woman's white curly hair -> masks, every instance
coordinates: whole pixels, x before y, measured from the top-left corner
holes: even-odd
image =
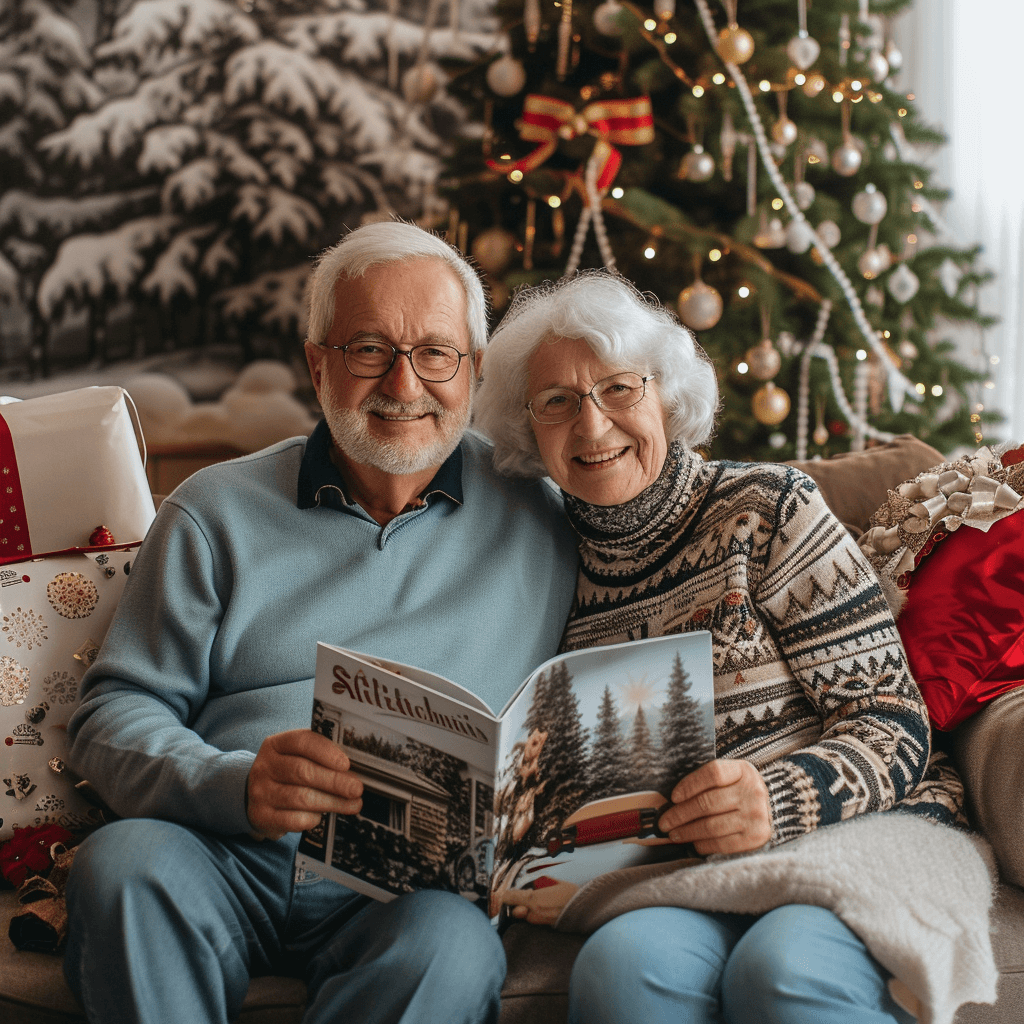
[[[719,403],[718,381],[712,363],[691,334],[654,296],[642,293],[622,277],[601,269],[519,291],[485,349],[481,383],[475,396],[473,425],[495,442],[495,466],[506,475],[536,477],[545,475],[527,409],[529,360],[541,344],[559,339],[584,339],[599,358],[614,369],[657,375],[650,387],[655,387],[666,412],[666,437],[691,449],[710,440]]]

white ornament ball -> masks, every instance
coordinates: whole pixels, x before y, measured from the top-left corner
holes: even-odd
[[[593,24],[599,33],[606,36],[617,36],[622,34],[624,30],[620,17],[623,7],[617,0],[605,0],[593,12]]]
[[[787,439],[786,435],[780,431],[773,431],[768,438],[768,442],[771,448],[778,450],[785,446]]]
[[[486,74],[486,81],[491,90],[496,94],[503,97],[511,97],[520,92],[525,86],[527,77],[525,69],[521,62],[508,54],[504,55],[490,65]]]
[[[865,302],[869,305],[880,307],[884,306],[885,298],[883,290],[876,284],[869,286],[865,293]]]
[[[958,266],[951,258],[947,257],[939,267],[937,275],[944,292],[951,298],[955,296],[962,278],[963,273]]]
[[[721,296],[717,290],[699,279],[681,291],[677,301],[677,307],[680,318],[685,325],[695,331],[709,330],[717,324],[721,317],[724,309],[724,304]]]
[[[814,235],[813,229],[807,221],[794,219],[790,221],[786,229],[786,246],[789,251],[795,254],[801,254],[807,251],[813,243]]]
[[[797,140],[798,131],[796,123],[786,116],[778,119],[773,125],[771,131],[772,139],[781,146],[788,146]]]
[[[402,76],[401,85],[402,93],[407,102],[412,104],[419,103],[427,103],[432,99],[440,84],[436,70],[429,64],[416,65],[409,68]]]
[[[850,177],[857,173],[861,166],[863,158],[861,150],[851,141],[847,141],[833,151],[831,159],[831,166],[836,173],[845,177]]]
[[[900,357],[908,361],[912,361],[917,358],[919,353],[916,345],[908,339],[904,339],[899,343],[898,350]]]
[[[897,301],[901,303],[909,302],[916,294],[920,285],[919,279],[906,263],[901,263],[891,275],[888,282],[888,290]]]
[[[792,356],[797,350],[797,342],[795,337],[790,331],[784,330],[779,333],[776,341],[776,345],[780,353],[786,357]]]
[[[887,201],[884,194],[872,186],[854,195],[852,203],[852,210],[856,219],[862,223],[870,225],[878,224],[884,217],[887,211]]]
[[[793,192],[794,198],[797,205],[800,210],[805,211],[811,206],[815,198],[815,191],[813,186],[805,180],[794,185]]]
[[[808,35],[799,35],[792,38],[787,45],[787,54],[794,65],[801,71],[807,70],[817,59],[820,53],[820,46],[817,41]]]
[[[706,182],[715,174],[715,161],[711,154],[707,152],[699,145],[695,145],[691,151],[684,156],[681,167],[682,177],[691,182]]]
[[[891,72],[899,71],[903,64],[903,56],[901,52],[894,42],[890,41],[885,49],[885,56]]]
[[[841,237],[841,232],[839,227],[834,221],[826,220],[820,223],[817,228],[817,234],[819,239],[827,248],[832,249],[839,244]]]
[[[480,267],[489,274],[498,275],[504,271],[512,260],[516,243],[515,236],[510,232],[500,227],[492,227],[478,234],[471,245],[472,255]]]
[[[858,259],[858,268],[863,276],[869,280],[877,277],[888,269],[891,264],[891,255],[888,249],[882,245],[874,248],[867,249]]]
[[[874,83],[879,84],[883,83],[889,75],[890,71],[890,66],[888,61],[884,55],[878,50],[873,50],[866,59],[865,63],[869,76]]]

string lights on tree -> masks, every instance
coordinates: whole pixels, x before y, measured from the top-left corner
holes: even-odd
[[[963,365],[940,334],[943,322],[985,323],[966,292],[987,278],[974,250],[942,235],[935,204],[944,200],[915,147],[935,147],[942,137],[918,122],[911,98],[893,82],[902,61],[890,23],[912,0],[886,0],[881,17],[867,0],[794,0],[791,20],[779,17],[779,3],[754,0],[653,0],[650,7],[630,0],[501,0],[502,44],[490,59],[457,71],[450,88],[468,105],[486,111],[486,145],[465,139],[451,161],[445,185],[453,222],[468,226],[471,237],[500,229],[515,240],[511,260],[483,266],[496,289],[496,311],[515,287],[594,266],[613,268],[676,309],[718,367],[724,401],[720,430],[710,454],[738,458],[786,458],[814,444],[823,454],[912,432],[944,450],[972,442],[995,417],[976,394],[990,369]]]

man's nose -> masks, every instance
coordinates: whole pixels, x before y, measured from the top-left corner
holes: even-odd
[[[394,362],[382,380],[381,389],[387,395],[406,403],[420,396],[424,390],[422,382],[413,369],[410,352],[396,351]]]

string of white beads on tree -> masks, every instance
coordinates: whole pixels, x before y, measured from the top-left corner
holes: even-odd
[[[890,403],[897,412],[902,406],[904,396],[910,396],[916,401],[920,399],[913,384],[896,368],[866,317],[854,287],[827,245],[815,234],[813,245],[841,289],[849,307],[855,323],[869,346],[879,357],[887,369]],[[726,67],[735,83],[752,129],[763,165],[791,217],[798,220],[806,220],[773,159],[769,141],[748,84],[738,65],[725,61]],[[714,47],[717,36],[713,19],[706,0],[694,0],[709,40]],[[875,436],[890,441],[894,435],[883,432],[867,432],[869,436]],[[843,394],[843,403],[854,412]]]
[[[571,277],[578,269],[591,220],[604,266],[609,271],[616,272],[616,261],[609,241],[601,207],[601,197],[597,187],[597,178],[599,167],[603,162],[600,142],[589,158],[584,171],[584,181],[587,201],[580,215],[569,256],[563,277]]]

